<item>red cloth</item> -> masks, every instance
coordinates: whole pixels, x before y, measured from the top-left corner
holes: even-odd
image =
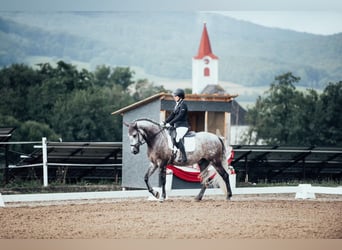
[[[192,172],[183,170],[172,165],[168,165],[167,168],[172,171],[174,175],[183,180],[190,182],[200,182],[201,180],[200,175],[200,171]]]
[[[191,168],[192,171],[187,171],[184,169],[182,169],[172,165],[168,165],[167,168],[168,169],[172,171],[174,175],[181,179],[185,181],[192,182],[201,182],[202,180],[200,175],[200,171],[199,169]],[[213,173],[212,176],[208,177],[211,179],[215,176],[216,173]]]
[[[234,154],[235,154],[233,150],[232,150],[229,157],[227,161],[228,163],[228,165],[230,165],[234,158]]]
[[[181,179],[185,181],[192,182],[201,182],[200,171],[199,169],[194,169],[196,168],[191,169],[194,171],[187,171],[180,168],[176,167],[172,165],[168,165],[167,168],[168,169],[172,171],[174,175]],[[227,160],[229,166],[230,164],[234,158],[234,151],[232,150],[228,159]],[[234,168],[231,173],[231,174],[235,174]],[[215,172],[214,174],[209,178],[213,178],[215,176]]]

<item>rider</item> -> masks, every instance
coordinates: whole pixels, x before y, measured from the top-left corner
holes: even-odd
[[[177,160],[179,161],[177,162],[185,163],[187,160],[186,152],[184,147],[183,138],[188,131],[188,109],[187,105],[184,100],[185,96],[185,93],[183,89],[178,88],[173,92],[173,96],[176,103],[175,107],[173,111],[169,116],[163,123],[167,125],[166,126],[170,125],[176,128],[176,136],[175,140],[176,142],[175,144],[177,148],[181,151],[182,158]]]

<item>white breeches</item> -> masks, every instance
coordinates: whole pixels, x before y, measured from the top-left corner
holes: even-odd
[[[176,130],[176,142],[178,143],[180,140],[181,139],[183,138],[186,133],[187,133],[188,129],[187,127],[177,127]]]

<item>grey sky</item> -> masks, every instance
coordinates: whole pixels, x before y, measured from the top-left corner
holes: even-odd
[[[338,0],[239,0],[175,0],[171,1],[155,0],[57,0],[0,0],[0,11],[163,11],[167,10],[184,11],[227,11],[226,14],[239,19],[249,21],[269,27],[276,27],[301,31],[317,34],[332,34],[342,32],[342,1]]]
[[[222,14],[241,20],[248,21],[269,27],[274,27],[293,30],[302,32],[306,32],[315,34],[319,34],[328,35],[342,32],[342,11],[228,11],[226,12],[221,12]]]
[[[342,4],[340,0],[209,0],[175,0],[171,1],[151,0],[57,0],[0,0],[0,10],[15,11],[19,10],[26,11],[93,11],[138,10],[182,10],[186,11],[193,10],[228,11],[250,11],[254,10],[279,11],[342,11]]]

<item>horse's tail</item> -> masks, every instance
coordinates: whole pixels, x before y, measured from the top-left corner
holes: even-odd
[[[224,180],[223,179],[220,174],[216,173],[212,181],[213,186],[217,187],[218,186],[223,191],[225,195],[228,193],[227,187]],[[222,138],[220,137],[218,137],[222,147],[222,165],[225,171],[229,174],[229,171],[227,157],[226,153],[227,153],[225,144]]]
[[[222,150],[222,157],[225,158],[226,156],[226,147],[222,137],[218,136],[219,141],[221,142]]]

